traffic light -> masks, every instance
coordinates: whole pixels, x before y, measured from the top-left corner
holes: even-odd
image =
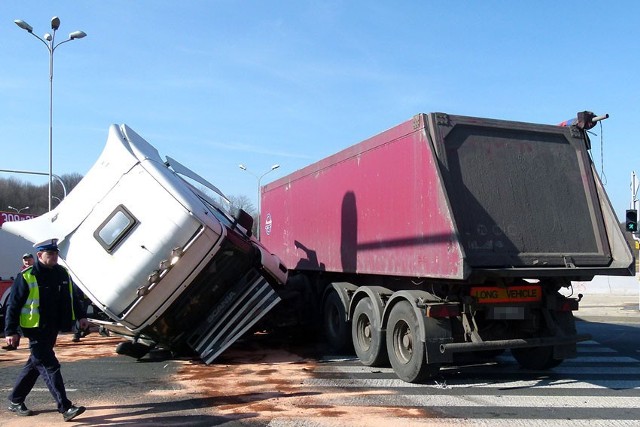
[[[637,210],[635,209],[630,209],[626,211],[626,231],[632,232],[634,233],[638,231],[638,217]]]

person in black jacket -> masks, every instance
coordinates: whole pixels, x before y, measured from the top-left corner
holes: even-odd
[[[32,254],[30,253],[25,253],[22,257],[22,263],[21,270],[23,270],[33,265],[34,263],[34,258]]]
[[[57,409],[63,416],[64,421],[69,421],[85,411],[85,407],[73,405],[67,397],[59,362],[55,355],[54,348],[59,331],[70,331],[76,319],[84,329],[89,325],[83,307],[74,296],[73,283],[67,270],[58,263],[58,252],[57,239],[51,239],[37,245],[37,260],[34,265],[25,269],[18,275],[13,283],[5,317],[5,336],[7,345],[17,348],[20,343],[19,329],[29,341],[30,356],[20,373],[9,397],[9,410],[21,416],[28,416],[34,413],[26,407],[24,401],[40,375],[57,403]]]

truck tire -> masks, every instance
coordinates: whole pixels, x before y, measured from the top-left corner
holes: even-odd
[[[352,319],[352,340],[355,351],[362,364],[375,367],[388,365],[388,358],[384,334],[378,329],[374,328],[374,325],[381,325],[381,319],[376,319],[371,299],[367,297],[360,300],[356,305]]]
[[[547,347],[517,348],[511,349],[511,353],[521,367],[528,370],[545,370],[553,368],[559,365],[563,360],[553,358],[553,346],[545,346]]]
[[[406,301],[400,301],[391,310],[386,330],[386,343],[389,360],[397,376],[404,381],[411,383],[418,383],[437,373],[440,369],[440,364],[428,364],[426,360],[426,349],[418,334],[418,320],[410,303]]]
[[[336,351],[345,352],[352,350],[351,333],[351,324],[346,319],[346,310],[337,292],[333,291],[328,294],[323,306],[323,328],[326,340],[331,348]]]
[[[517,348],[511,349],[511,353],[522,368],[532,370],[544,370],[551,369],[559,365],[565,359],[558,359],[554,358],[554,346],[546,346],[544,347],[522,348]],[[576,335],[575,320],[572,312],[556,312],[554,316],[558,327],[567,335]]]

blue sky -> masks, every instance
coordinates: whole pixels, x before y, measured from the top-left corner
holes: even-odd
[[[84,30],[88,37],[62,45],[55,53],[53,173],[86,173],[100,154],[111,123],[126,123],[165,155],[170,155],[199,173],[230,195],[245,195],[257,203],[257,179],[237,167],[240,162],[258,176],[277,163],[282,166],[263,178],[262,185],[411,118],[416,113],[433,111],[510,120],[556,124],[584,109],[612,115],[592,137],[594,160],[620,219],[630,204],[630,173],[639,169],[636,125],[640,116],[640,1],[597,3],[573,1],[378,1],[181,1],[115,0],[98,2],[2,0],[0,10],[0,169],[48,170],[48,54],[44,45],[12,22],[17,18],[28,22],[40,36],[49,31],[51,17],[59,16],[62,23],[55,39],[62,42],[71,31]]]

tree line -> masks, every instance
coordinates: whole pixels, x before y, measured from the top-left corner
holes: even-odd
[[[48,183],[38,185],[11,177],[9,178],[0,178],[0,211],[12,212],[19,211],[23,214],[36,216],[41,215],[49,211],[48,196]],[[83,176],[77,173],[71,173],[60,176],[60,181],[54,178],[52,186],[52,208],[56,207],[65,196],[65,188],[67,195],[82,180]],[[254,229],[257,222],[257,210],[246,195],[233,195],[228,197],[230,201],[229,210],[233,215],[240,207],[254,218]],[[211,195],[207,189],[203,187],[202,191]],[[220,201],[221,205],[226,205],[224,201]]]
[[[48,199],[49,191],[49,186],[45,179],[45,184],[35,184],[11,177],[9,178],[0,178],[0,211],[12,212],[18,210],[22,213],[37,216],[48,212],[49,208],[49,203]],[[51,205],[54,209],[65,196],[65,187],[67,194],[79,183],[83,176],[77,173],[71,173],[60,176],[60,181],[53,179],[51,192],[52,196]],[[64,183],[64,188],[60,182]]]

